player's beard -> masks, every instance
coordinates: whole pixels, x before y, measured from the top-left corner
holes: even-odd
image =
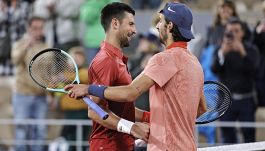
[[[168,34],[167,36],[166,31],[159,31],[159,39],[161,43],[165,45],[168,38]]]
[[[130,41],[128,39],[127,35],[124,35],[124,34],[120,36],[120,45],[122,48],[125,47],[129,47],[129,43]]]

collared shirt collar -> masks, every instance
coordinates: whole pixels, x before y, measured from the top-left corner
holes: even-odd
[[[123,54],[121,49],[120,51],[120,49],[105,41],[104,40],[101,44],[101,49],[106,51],[112,55],[118,57],[118,58],[123,60],[124,55]]]
[[[179,47],[182,48],[187,49],[187,42],[174,42],[166,48],[167,50],[175,47]]]

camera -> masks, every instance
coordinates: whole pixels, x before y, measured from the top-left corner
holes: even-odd
[[[225,32],[224,36],[228,39],[232,41],[234,38],[234,36],[232,32]]]

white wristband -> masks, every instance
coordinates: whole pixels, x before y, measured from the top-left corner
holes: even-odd
[[[131,129],[134,123],[134,122],[129,121],[121,118],[119,122],[118,121],[117,130],[118,132],[122,132],[125,133],[130,134]]]

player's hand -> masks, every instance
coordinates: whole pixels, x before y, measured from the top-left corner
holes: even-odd
[[[149,135],[150,131],[150,128],[148,124],[144,123],[137,122],[132,126],[131,133],[132,135],[137,138],[144,140],[146,142],[148,142]]]
[[[71,85],[67,85],[63,88],[67,91],[68,91],[69,97],[77,99],[81,97],[83,97],[87,95],[88,95],[88,85],[82,84],[69,84]]]

